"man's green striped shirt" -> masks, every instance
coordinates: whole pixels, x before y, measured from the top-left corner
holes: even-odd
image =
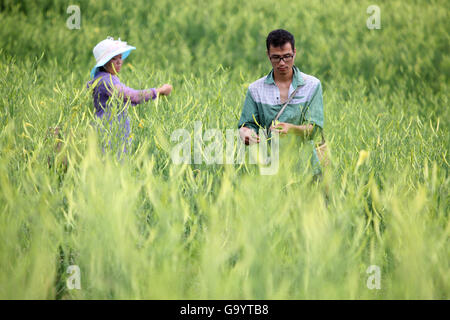
[[[301,72],[296,66],[293,66],[293,79],[290,86],[288,97],[298,86],[300,87],[296,95],[288,105],[278,120],[281,122],[291,123],[297,125],[308,123],[314,124],[315,128],[313,136],[317,134],[317,129],[322,130],[324,123],[322,88],[320,81],[316,78]],[[269,74],[250,84],[246,96],[241,116],[238,125],[239,128],[245,126],[252,129],[257,133],[259,128],[265,129],[270,127],[273,120],[283,105],[280,100],[280,91],[274,81],[272,70]],[[320,172],[319,161],[315,149],[311,159],[314,170],[314,174]],[[309,143],[313,144],[312,139]]]

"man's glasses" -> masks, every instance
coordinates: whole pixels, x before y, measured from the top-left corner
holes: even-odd
[[[294,56],[291,54],[286,54],[288,55],[281,56],[273,55],[275,56],[270,56],[270,60],[275,63],[279,63],[282,60],[284,60],[284,62],[290,62],[293,58]]]

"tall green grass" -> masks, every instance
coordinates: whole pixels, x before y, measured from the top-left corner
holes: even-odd
[[[448,1],[424,2],[380,1],[382,30],[367,30],[366,23],[368,2],[325,1],[315,2],[219,1],[136,2],[80,1],[82,19],[80,31],[66,28],[68,1],[2,1],[0,40],[0,297],[4,299],[229,299],[431,299],[448,299],[450,291],[449,266],[449,117],[448,107],[449,68]],[[265,36],[278,26],[292,31],[297,38],[297,66],[321,79],[324,89],[326,139],[331,150],[331,164],[320,184],[313,183],[310,171],[303,166],[294,170],[282,161],[277,175],[261,176],[256,165],[173,165],[170,156],[172,131],[184,127],[193,135],[195,121],[201,121],[204,129],[236,129],[247,85],[270,71],[265,55]],[[130,108],[133,138],[132,153],[120,162],[113,152],[101,153],[101,139],[91,125],[94,120],[91,93],[85,88],[93,62],[92,47],[107,36],[119,37],[137,47],[124,64],[120,79],[131,87],[146,88],[169,82],[175,86],[171,97]],[[69,290],[66,285],[68,265],[79,265],[81,272],[81,290]],[[366,286],[370,264],[381,268],[381,290],[371,290]],[[62,151],[54,152],[57,139],[49,128],[61,127]],[[293,151],[281,157],[301,157]],[[360,156],[366,150],[370,154],[363,162]]]

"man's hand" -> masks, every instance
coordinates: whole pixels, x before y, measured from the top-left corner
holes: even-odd
[[[288,134],[292,127],[292,124],[283,122],[276,122],[275,124],[270,127],[270,130],[274,132],[278,132],[280,135],[280,136]]]
[[[311,124],[301,125],[296,125],[289,123],[279,122],[274,123],[270,128],[273,132],[277,132],[282,136],[283,136],[289,133],[289,134],[293,134],[297,135],[301,137],[301,139],[306,139],[310,137],[315,127]]]
[[[247,145],[257,143],[261,142],[260,141],[260,139],[258,135],[251,129],[246,127],[241,127],[239,131],[242,141]]]
[[[173,88],[172,85],[168,84],[164,84],[164,85],[157,89],[156,90],[159,95],[163,95],[168,96],[171,92]]]

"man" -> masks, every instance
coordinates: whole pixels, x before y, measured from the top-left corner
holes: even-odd
[[[260,138],[257,133],[259,128],[264,129],[269,128],[269,133],[275,131],[279,133],[280,137],[287,136],[296,136],[297,141],[307,140],[313,145],[313,139],[318,130],[322,130],[324,121],[323,112],[323,103],[321,82],[316,78],[303,73],[294,65],[296,55],[295,40],[293,35],[285,30],[280,29],[270,32],[266,40],[267,55],[273,69],[268,75],[252,83],[248,88],[239,124],[240,135],[245,144],[260,143]],[[321,173],[319,161],[314,147],[311,162],[315,177]],[[279,118],[276,124],[272,122],[285,102],[297,87],[300,87]]]

